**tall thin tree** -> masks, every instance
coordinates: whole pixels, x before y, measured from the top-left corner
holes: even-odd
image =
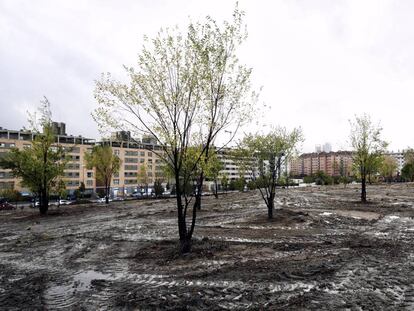
[[[355,120],[349,122],[351,126],[350,141],[354,151],[353,156],[353,164],[361,179],[361,202],[365,203],[367,200],[366,186],[367,178],[373,171],[373,167],[372,163],[377,163],[379,159],[381,159],[387,145],[387,143],[381,137],[382,127],[378,124],[374,124],[369,115],[365,114],[361,116],[355,116]]]
[[[98,145],[94,146],[91,152],[85,154],[85,159],[86,165],[88,169],[95,169],[96,178],[98,182],[104,185],[105,195],[105,201],[107,205],[109,203],[110,189],[111,181],[114,174],[119,172],[121,161],[119,157],[113,153],[112,148],[108,145]]]
[[[196,212],[201,204],[201,196],[205,174],[200,163],[209,159],[213,144],[218,143],[219,134],[229,128],[233,134],[228,140],[232,139],[241,125],[251,116],[256,95],[250,88],[251,69],[240,64],[236,55],[237,48],[246,39],[246,33],[242,18],[244,14],[236,8],[231,23],[227,22],[220,26],[209,16],[204,23],[190,23],[186,32],[181,33],[177,30],[161,30],[155,38],[147,41],[138,58],[137,68],[125,67],[129,78],[129,83],[116,82],[110,75],[103,75],[96,85],[96,98],[99,104],[94,116],[101,128],[112,128],[127,129],[136,134],[151,134],[157,141],[162,151],[154,150],[166,165],[170,165],[175,179],[178,228],[181,252],[189,252],[196,220]],[[187,195],[182,186],[187,184],[189,178],[193,178],[197,189],[195,197]],[[191,147],[196,151],[194,166],[184,175],[183,166],[189,162],[187,156],[192,156]],[[190,221],[186,221],[190,213]],[[223,140],[222,145],[228,143]],[[197,172],[196,179],[193,172]]]

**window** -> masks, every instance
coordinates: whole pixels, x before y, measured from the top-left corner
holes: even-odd
[[[149,158],[150,157],[152,156],[152,152],[148,152],[147,154]]]
[[[120,153],[121,152],[117,149],[115,149],[114,152],[115,155],[119,155]]]
[[[80,169],[80,165],[79,164],[69,163],[67,163],[65,168],[69,170],[78,170]]]
[[[139,163],[145,163],[145,159],[141,158],[139,161]]]
[[[124,172],[124,176],[127,177],[137,177],[137,172]]]
[[[143,151],[141,151],[140,154],[141,157],[144,157],[145,156],[145,152]]]
[[[114,179],[113,182],[114,185],[119,185],[119,179]]]
[[[87,180],[87,186],[93,186],[93,180]]]
[[[65,175],[65,177],[70,178],[79,178],[79,172],[66,172]]]
[[[138,156],[138,151],[125,151],[125,155],[128,156]]]
[[[138,166],[136,165],[125,165],[124,168],[126,170],[136,170],[134,171],[138,170]]]
[[[136,158],[125,158],[125,163],[138,163],[138,159]]]
[[[87,172],[87,178],[92,178],[93,176],[93,172]]]
[[[14,187],[14,182],[0,182],[0,190],[7,189],[13,189]]]
[[[70,161],[79,161],[80,160],[80,156],[76,155],[78,156],[73,155],[69,155],[68,158]]]
[[[79,186],[79,181],[77,180],[73,180],[75,181],[68,181],[67,180],[66,185],[69,187]]]

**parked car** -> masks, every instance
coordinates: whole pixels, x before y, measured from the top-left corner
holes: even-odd
[[[163,197],[170,197],[171,195],[171,191],[164,191],[162,194]]]
[[[131,194],[133,195],[130,196],[137,198],[138,198],[142,197],[142,193],[138,191],[135,192]]]
[[[15,206],[9,203],[3,198],[1,198],[0,201],[0,210],[11,210],[15,209]]]
[[[98,203],[106,203],[106,201],[105,197],[101,198],[100,198],[95,201]],[[112,202],[113,200],[114,199],[109,198],[108,202]]]

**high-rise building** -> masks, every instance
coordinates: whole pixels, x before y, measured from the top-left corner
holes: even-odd
[[[330,153],[332,151],[332,147],[330,143],[326,142],[323,146],[322,151],[328,153]]]
[[[62,122],[52,122],[52,131],[55,135],[59,135],[64,136],[66,135],[66,124]]]

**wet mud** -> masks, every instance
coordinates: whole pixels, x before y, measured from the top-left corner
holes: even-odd
[[[266,208],[257,192],[229,193],[217,200],[213,197],[204,197],[202,209],[198,214],[192,254],[178,255],[176,211],[174,199],[114,202],[109,205],[81,206],[67,206],[53,209],[48,217],[41,217],[33,210],[0,211],[0,310],[211,310],[414,310],[414,184],[393,185],[373,185],[368,187],[369,202],[365,204],[358,203],[358,186],[313,187],[278,190],[276,208],[273,221],[266,220]]]

